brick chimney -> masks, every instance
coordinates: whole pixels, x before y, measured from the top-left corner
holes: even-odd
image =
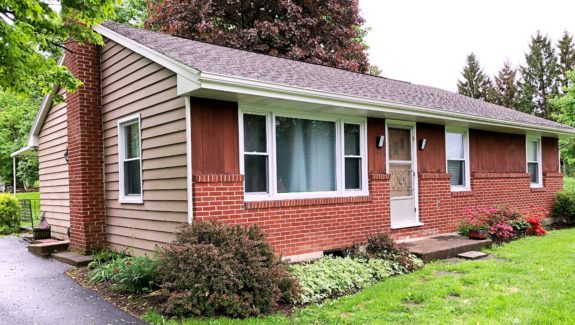
[[[71,249],[82,252],[89,252],[105,248],[105,208],[103,162],[103,142],[102,119],[100,92],[100,48],[97,46],[68,41],[65,47],[70,50],[65,53],[64,65],[71,71],[74,76],[84,83],[76,92],[66,94],[67,112],[69,189],[70,217],[70,245]]]

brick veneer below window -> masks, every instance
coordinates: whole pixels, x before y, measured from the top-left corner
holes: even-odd
[[[427,173],[419,175],[419,195],[420,221],[425,225],[416,227],[390,230],[390,207],[389,174],[371,174],[369,178],[369,197],[291,200],[256,202],[244,202],[243,175],[202,175],[194,177],[194,220],[204,220],[216,218],[226,222],[247,224],[256,223],[266,232],[268,239],[278,252],[285,256],[296,255],[345,247],[355,242],[364,241],[368,235],[380,232],[390,233],[395,239],[402,239],[456,231],[458,223],[464,217],[466,208],[490,207],[500,204],[506,204],[524,210],[533,205],[540,207],[550,208],[555,193],[562,188],[562,174],[544,174],[544,192],[533,192],[530,187],[529,175],[525,173],[479,173],[472,175],[471,192],[463,192],[454,195],[450,188],[448,175],[444,173]]]

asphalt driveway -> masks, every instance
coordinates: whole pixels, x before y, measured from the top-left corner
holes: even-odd
[[[23,239],[14,237],[0,238],[0,324],[9,324],[13,325],[28,324],[48,325],[53,324],[76,324],[80,325],[119,324],[145,324],[145,323],[110,304],[94,291],[84,288],[68,277],[65,273],[71,267],[52,259],[35,257],[27,251],[26,243]]]

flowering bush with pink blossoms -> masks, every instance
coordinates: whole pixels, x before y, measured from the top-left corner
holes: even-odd
[[[526,235],[545,235],[546,232],[540,221],[547,215],[546,209],[536,208],[532,206],[524,214],[517,210],[507,206],[496,206],[498,207],[492,208],[466,209],[466,219],[460,223],[459,230],[460,234],[466,236],[470,230],[487,230],[494,241],[499,242],[505,242],[513,240]]]

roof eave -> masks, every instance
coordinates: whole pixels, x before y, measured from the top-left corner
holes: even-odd
[[[545,132],[554,133],[560,136],[575,136],[575,129],[565,129],[519,122],[508,121],[466,114],[449,112],[433,108],[405,104],[391,101],[377,100],[357,96],[343,95],[335,93],[312,90],[241,78],[201,72],[200,77],[201,88],[206,89],[230,92],[289,100],[309,102],[328,105],[342,106],[369,111],[385,112],[426,117],[440,117],[444,119],[463,122],[472,122],[494,126],[498,126],[538,132]]]
[[[190,95],[201,89],[217,90],[237,93],[308,102],[321,103],[331,105],[351,107],[364,110],[395,113],[442,118],[448,120],[467,122],[472,121],[476,123],[539,132],[547,132],[563,136],[575,136],[575,129],[565,129],[518,122],[506,121],[473,115],[450,112],[433,108],[405,104],[396,102],[372,99],[368,98],[307,89],[266,82],[245,78],[215,74],[200,71],[171,58],[103,26],[99,25],[93,28],[97,32],[106,37],[155,62],[174,72],[178,75],[178,83],[177,92],[179,96]]]

